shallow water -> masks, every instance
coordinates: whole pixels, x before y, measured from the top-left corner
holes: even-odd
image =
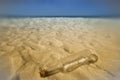
[[[119,22],[120,20],[109,19],[83,18],[12,18],[8,19],[6,18],[2,18],[4,19],[0,19],[0,80],[119,80],[120,76],[120,41]],[[53,67],[61,61],[71,55],[77,54],[81,54],[80,52],[84,50],[89,50],[93,53],[97,55],[98,55],[99,59],[97,63],[91,65],[87,65],[80,67],[77,69],[69,73],[59,73],[55,75],[45,78],[41,78],[39,72],[39,68],[43,67],[45,68],[49,67]]]

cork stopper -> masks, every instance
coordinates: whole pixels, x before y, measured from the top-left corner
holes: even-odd
[[[98,61],[98,56],[94,54],[90,54],[88,57],[89,59],[89,63],[94,63]]]

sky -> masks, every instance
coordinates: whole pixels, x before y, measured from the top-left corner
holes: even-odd
[[[119,5],[120,1],[118,0],[0,0],[0,16],[102,16],[115,15],[119,14],[120,9],[117,7],[120,7]]]

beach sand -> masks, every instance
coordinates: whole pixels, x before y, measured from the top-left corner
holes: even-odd
[[[116,21],[111,19],[83,18],[12,18],[6,19],[8,18],[4,18],[0,20],[0,80],[119,80],[120,76],[120,34],[119,30],[120,30],[119,24],[113,22],[118,22]],[[45,78],[41,78],[39,73],[40,71],[39,69],[43,67],[46,68],[50,66],[53,67],[57,65],[61,60],[65,61],[63,60],[68,56],[76,54],[76,53],[81,54],[80,52],[84,50],[89,50],[92,51],[90,52],[95,54],[99,57],[98,61],[94,64],[82,66],[75,70],[71,72],[67,73],[59,73],[49,77]]]

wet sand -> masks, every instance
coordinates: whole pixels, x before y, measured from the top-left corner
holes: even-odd
[[[119,24],[114,23],[114,20],[105,19],[83,18],[15,18],[9,19],[1,19],[0,22],[0,80],[119,80],[120,76],[120,41]],[[40,72],[39,68],[43,67],[46,68],[50,66],[55,66],[62,60],[66,58],[71,55],[78,53],[84,50],[89,50],[93,53],[97,55],[98,55],[99,59],[97,63],[91,65],[87,65],[80,67],[77,69],[69,73],[59,73],[55,75],[45,78],[41,78],[39,72]]]

